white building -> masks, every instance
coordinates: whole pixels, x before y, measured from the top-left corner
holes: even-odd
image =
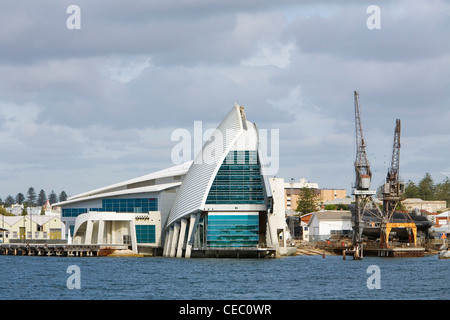
[[[286,247],[286,241],[290,241],[291,237],[289,230],[286,224],[285,196],[284,185],[284,179],[272,177],[269,181],[271,187],[273,202],[274,223],[278,226],[277,233],[278,241],[283,245],[280,247]]]
[[[64,227],[59,216],[29,215],[23,216],[0,216],[0,228],[5,231],[0,231],[0,242],[7,243],[21,240],[26,241],[33,241],[37,240],[41,241],[56,240],[61,240],[65,230]]]
[[[299,182],[294,182],[294,180],[292,178],[290,182],[285,182],[284,186],[286,187],[284,188],[302,189],[303,188],[318,189],[319,188],[318,183],[314,183],[310,182],[304,178],[300,178]]]
[[[309,241],[321,241],[326,239],[335,233],[351,233],[352,229],[351,219],[351,215],[350,211],[335,211],[325,210],[323,211],[319,211],[314,213],[309,221],[308,226]]]
[[[24,205],[22,204],[14,204],[10,207],[7,207],[6,210],[7,212],[17,216],[20,215],[22,215],[24,209]]]
[[[73,244],[79,244],[129,245],[133,250],[145,254],[154,254],[155,250],[162,247],[161,236],[161,228],[165,225],[179,187],[191,164],[190,162],[125,181],[90,191],[71,197],[67,201],[54,204],[61,207],[61,218],[73,238]]]
[[[255,124],[247,121],[244,108],[236,104],[220,124],[194,160],[166,169],[137,178],[94,190],[70,198],[66,201],[54,205],[62,207],[62,219],[73,236],[73,242],[81,244],[127,244],[134,252],[160,254],[171,257],[212,256],[241,255],[264,255],[279,251],[278,235],[285,231],[284,209],[284,197],[275,203],[269,179],[265,174],[264,162],[262,157],[258,132]]]
[[[190,257],[192,253],[217,256],[253,254],[258,255],[277,250],[278,246],[277,230],[284,228],[277,225],[275,215],[273,209],[273,196],[268,177],[265,174],[264,160],[261,151],[258,131],[255,124],[247,120],[243,107],[236,104],[213,133],[210,140],[205,144],[189,169],[179,190],[168,219],[165,233],[164,256]]]
[[[441,235],[444,233],[446,234],[450,234],[450,211],[446,211],[439,214],[435,216],[432,216],[434,221],[434,225],[431,229],[431,231]]]
[[[441,200],[435,200],[431,201],[431,200],[427,201],[417,198],[409,198],[403,200],[402,203],[406,210],[411,211],[415,209],[427,211],[431,213],[433,213],[447,209],[446,208],[447,204],[445,200],[439,201]]]

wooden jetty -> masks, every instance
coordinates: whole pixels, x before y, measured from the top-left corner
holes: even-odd
[[[0,244],[0,255],[17,255],[40,256],[50,256],[83,257],[106,256],[112,253],[116,250],[124,250],[128,249],[128,245],[89,245],[67,244],[44,244],[22,243],[9,243],[5,244]]]
[[[363,249],[363,256],[367,256],[390,257],[399,258],[412,257],[425,257],[425,248],[421,247],[402,247],[384,248],[368,247]],[[342,252],[343,256],[354,256],[354,249],[344,249]]]
[[[224,248],[216,247],[218,248],[198,249],[192,249],[191,258],[276,258],[276,250],[272,248]]]
[[[382,247],[377,243],[372,243],[364,243],[362,247],[362,256],[383,257],[397,257],[401,258],[408,257],[425,257],[426,248],[413,244],[409,245],[405,244],[400,244],[392,245],[388,247]],[[332,242],[328,241],[329,242],[323,242],[317,245],[318,248],[331,252],[337,255],[343,255],[345,260],[345,257],[352,257],[355,253],[353,244],[349,241],[336,241]]]

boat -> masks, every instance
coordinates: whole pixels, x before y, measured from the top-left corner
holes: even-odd
[[[448,247],[444,248],[441,247],[440,251],[438,253],[438,258],[441,259],[450,259],[450,250],[449,252]]]
[[[441,259],[450,259],[450,252],[446,243],[446,237],[447,239],[446,233],[443,233],[441,239],[442,237],[443,243],[444,244],[440,247],[440,251],[438,253],[438,258]]]
[[[427,235],[429,230],[433,224],[424,216],[413,214],[408,214],[401,212],[395,212],[392,216],[389,222],[392,223],[404,223],[412,221],[416,225],[417,231],[421,231]],[[369,238],[376,239],[380,237],[380,219],[377,217],[375,211],[371,214],[368,209],[363,215],[362,220],[365,224],[363,231],[363,235]],[[396,228],[394,232],[397,237],[402,240],[406,240],[410,237],[409,231],[405,228]]]

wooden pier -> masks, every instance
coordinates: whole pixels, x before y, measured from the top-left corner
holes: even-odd
[[[392,257],[396,258],[415,257],[425,257],[425,248],[421,247],[403,247],[385,248],[381,248],[369,247],[367,248],[363,248],[363,256]],[[344,249],[342,252],[343,256],[354,256],[354,249]]]
[[[380,247],[378,243],[372,243],[364,243],[362,247],[362,256],[383,257],[425,257],[426,248],[418,245],[410,244],[398,244],[392,245],[388,247]],[[355,253],[353,244],[349,241],[336,241],[332,242],[328,241],[329,242],[322,242],[316,246],[321,249],[332,252],[338,255],[343,255],[345,259],[345,257],[352,257]]]
[[[424,257],[425,253],[425,248],[419,247],[397,247],[393,248],[377,248],[379,249],[369,248],[364,250],[364,254],[367,256],[390,257]]]
[[[206,249],[192,249],[191,258],[276,258],[276,250],[272,248],[208,248]]]
[[[65,244],[43,244],[21,243],[6,244],[0,244],[0,255],[9,255],[48,256],[71,257],[85,257],[106,256],[117,250],[123,250],[128,249],[128,245],[87,245]]]

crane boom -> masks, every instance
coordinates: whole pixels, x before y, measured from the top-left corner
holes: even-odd
[[[394,133],[394,138],[392,156],[391,163],[387,173],[386,182],[384,186],[383,197],[383,208],[388,218],[388,222],[392,215],[401,197],[404,192],[404,184],[400,181],[399,174],[400,152],[400,146],[401,148],[400,139],[401,123],[400,119],[396,119],[396,125]]]
[[[355,163],[356,179],[356,183],[355,187],[359,190],[368,190],[370,187],[370,185],[372,174],[370,167],[370,164],[367,158],[366,151],[366,146],[363,134],[361,118],[360,112],[359,95],[358,91],[354,91],[355,118],[356,136],[356,158]]]
[[[399,174],[400,152],[400,139],[401,123],[399,119],[396,120],[392,157],[391,163],[389,168],[383,190],[383,212],[375,202],[373,196],[376,192],[370,189],[372,174],[366,152],[366,145],[363,134],[360,110],[359,95],[358,91],[354,91],[355,118],[356,132],[356,151],[355,170],[356,176],[354,188],[355,205],[351,207],[354,253],[354,259],[362,259],[362,254],[363,242],[362,235],[365,228],[373,228],[375,227],[380,229],[380,248],[385,248],[389,246],[389,237],[392,228],[404,227],[405,228],[410,228],[414,236],[414,243],[416,243],[416,228],[414,223],[409,214],[405,212],[406,223],[394,223],[393,220],[395,209],[401,198],[404,192],[404,184],[400,180]],[[379,222],[379,226],[375,226],[371,220],[366,221],[362,218],[368,215]]]
[[[355,206],[351,209],[352,219],[353,238],[354,250],[354,259],[362,259],[362,249],[363,245],[362,240],[362,234],[365,224],[362,218],[363,218],[365,212],[369,212],[378,216],[382,220],[382,216],[383,214],[373,199],[372,195],[375,194],[375,190],[369,190],[371,182],[372,174],[366,152],[366,144],[364,139],[360,111],[359,95],[358,91],[354,91],[355,120],[356,132],[356,159],[354,164],[356,176],[354,188]],[[376,211],[372,213],[369,207]]]
[[[393,151],[392,154],[391,165],[388,171],[387,182],[391,183],[397,183],[399,180],[399,172],[400,150],[400,137],[401,123],[400,119],[396,119],[396,125],[394,135]]]

